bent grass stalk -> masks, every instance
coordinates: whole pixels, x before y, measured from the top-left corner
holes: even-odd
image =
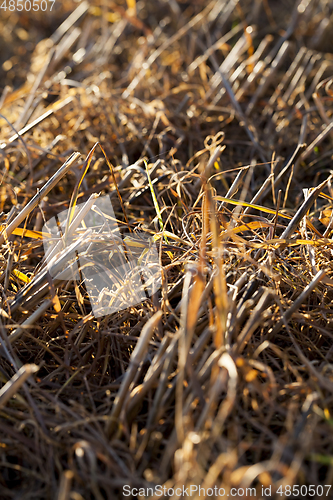
[[[75,207],[76,206],[80,188],[82,184],[84,178],[91,164],[92,158],[97,146],[100,146],[102,153],[111,173],[113,181],[115,185],[126,223],[130,231],[131,231],[123,202],[118,187],[114,174],[113,168],[101,144],[98,141],[89,152],[85,161],[82,174],[75,187],[71,198],[66,225],[64,237],[64,242],[66,243],[68,235],[69,228],[74,215]]]

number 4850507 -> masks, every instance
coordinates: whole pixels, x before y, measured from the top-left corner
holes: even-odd
[[[276,492],[278,495],[288,497],[292,495],[294,498],[294,495],[309,498],[307,497],[312,497],[316,496],[317,498],[322,496],[324,497],[328,497],[332,485],[292,485],[294,486],[286,485],[284,486],[280,485]]]
[[[55,0],[40,0],[42,1],[36,0],[5,0],[0,4],[0,9],[12,11],[27,11],[25,12],[32,11],[42,11],[44,12],[48,10],[52,12],[53,5],[54,7]]]

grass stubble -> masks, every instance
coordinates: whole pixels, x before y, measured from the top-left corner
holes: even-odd
[[[202,0],[194,2],[109,2],[107,7],[96,2],[62,2],[51,14],[3,12],[0,19],[2,69],[1,124],[1,158],[0,351],[0,498],[79,500],[84,499],[123,498],[123,485],[144,489],[158,484],[173,489],[196,485],[205,488],[256,488],[256,494],[236,498],[261,498],[262,487],[272,487],[272,498],[282,498],[277,489],[289,485],[331,485],[333,481],[333,356],[332,173],[332,55],[327,41],[333,28],[327,0],[297,2]],[[92,203],[96,194],[110,195],[119,226],[134,238],[138,228],[156,242],[161,266],[162,287],[147,301],[102,318],[94,318],[83,280],[53,281],[45,270],[42,229],[45,220],[69,209],[66,235],[73,230],[73,211],[77,203]],[[67,259],[66,248],[60,252],[53,266],[61,266]],[[92,236],[88,230],[75,244]]]

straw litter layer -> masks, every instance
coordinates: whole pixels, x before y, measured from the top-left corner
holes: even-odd
[[[192,488],[194,498],[203,498],[194,487],[224,491],[239,488],[236,498],[262,498],[262,488],[271,488],[271,498],[280,498],[295,485],[314,486],[318,495],[330,498],[329,487],[333,481],[333,374],[332,153],[332,104],[331,3],[325,0],[275,1],[220,0],[78,3],[66,0],[47,13],[1,12],[1,155],[0,354],[0,491],[2,499],[122,499],[128,487],[135,497],[158,498],[157,485],[172,492],[164,498],[178,498],[176,488]],[[42,227],[47,220],[80,204],[93,203],[97,196],[110,196],[120,232],[144,254],[145,246],[137,236],[141,230],[158,249],[161,285],[147,301],[95,319],[82,274],[69,281],[53,279],[45,267]],[[96,237],[83,226],[73,252]],[[58,270],[68,261],[68,250],[63,249],[54,263]],[[72,214],[64,236],[71,234]]]

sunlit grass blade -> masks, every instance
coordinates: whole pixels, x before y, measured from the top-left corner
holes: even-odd
[[[27,275],[20,271],[16,269],[13,269],[12,272],[18,279],[25,283],[30,283],[31,280]]]
[[[42,239],[45,237],[49,237],[53,236],[49,233],[31,230],[26,229],[22,228],[17,228],[11,233],[17,236],[33,238],[34,239]],[[1,226],[0,230],[2,230],[4,226]]]
[[[147,162],[144,160],[149,185],[154,205],[155,210],[158,218],[160,227],[163,234],[164,239],[167,244],[169,243],[166,235],[164,232],[164,226],[162,218],[161,213],[153,186],[150,175]],[[168,255],[172,260],[173,256],[171,252],[167,252]]]
[[[126,0],[127,5],[128,7],[128,11],[129,15],[135,16],[136,14],[136,0]]]
[[[153,185],[151,181],[151,179],[148,167],[146,160],[144,160],[149,185],[154,205],[155,210],[158,218],[160,227],[162,232],[164,231],[164,227],[162,218],[159,206],[157,200]],[[166,236],[165,238],[166,242],[167,242]]]
[[[218,195],[214,197],[215,200],[232,204],[232,205],[248,207],[254,209],[259,210],[265,213],[276,215],[276,210],[261,206],[256,204],[248,203],[244,201],[234,200],[235,199],[226,198]],[[287,215],[280,212],[278,212],[278,215],[283,218],[290,220],[292,219],[292,217]]]
[[[271,227],[274,226],[270,223],[268,223],[260,221],[253,221],[246,224],[247,225],[243,225],[233,228],[232,231],[234,233],[240,233],[246,231],[263,228],[267,227]]]
[[[292,216],[287,215],[273,209],[268,208],[260,205],[249,203],[242,201],[226,198],[218,195],[213,197],[215,200],[232,204],[232,205],[248,207],[257,210],[270,214],[277,215],[282,218],[290,220],[292,219]],[[322,237],[321,233],[315,228],[311,222],[307,220],[306,222],[309,229],[311,229],[317,236]]]

